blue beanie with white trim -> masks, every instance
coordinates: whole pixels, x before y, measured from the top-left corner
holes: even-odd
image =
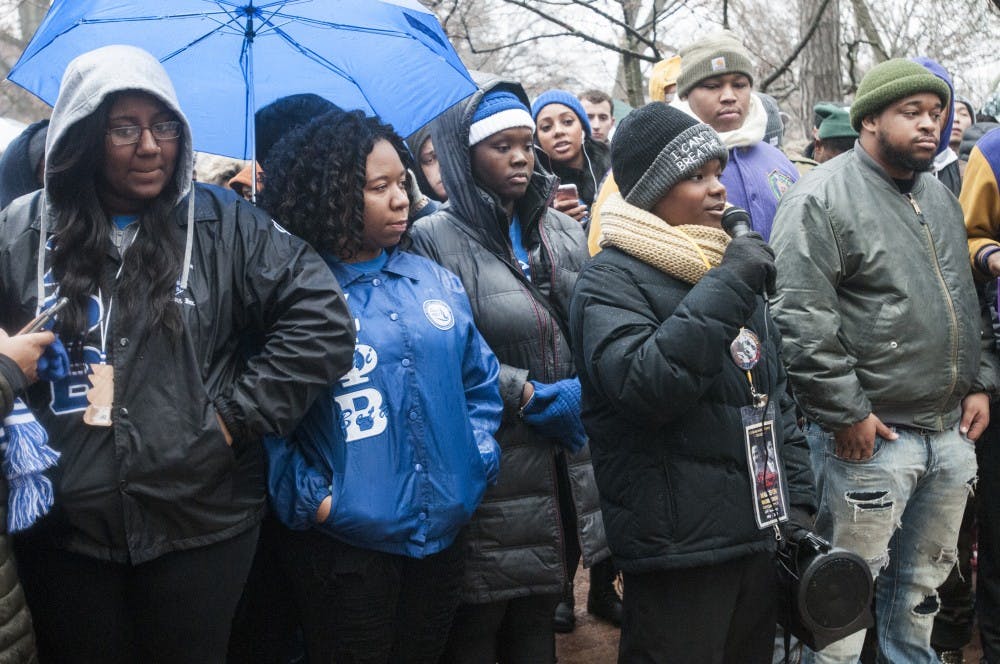
[[[469,140],[469,146],[474,145],[494,134],[513,127],[526,127],[533,132],[535,126],[528,108],[517,95],[508,91],[495,89],[486,93],[480,101],[470,123]]]

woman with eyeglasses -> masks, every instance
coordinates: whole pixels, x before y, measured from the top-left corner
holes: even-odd
[[[82,55],[68,65],[48,130],[44,190],[18,198],[0,216],[0,328],[17,329],[58,297],[70,303],[56,315],[54,329],[68,350],[70,373],[61,380],[37,383],[26,393],[28,404],[61,457],[50,475],[55,490],[52,510],[15,541],[22,582],[36,628],[39,659],[44,662],[224,662],[230,624],[250,566],[266,502],[263,435],[290,433],[316,396],[352,366],[354,326],[338,285],[319,256],[302,241],[279,229],[263,212],[217,188],[192,185],[192,135],[165,70],[149,53],[132,47],[110,46]]]

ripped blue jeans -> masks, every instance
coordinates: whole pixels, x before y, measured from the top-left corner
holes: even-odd
[[[936,589],[943,583],[956,563],[957,537],[968,496],[974,487],[977,469],[974,443],[958,433],[958,426],[939,433],[896,428],[899,438],[891,442],[877,437],[873,457],[864,461],[848,461],[836,457],[833,436],[811,423],[806,429],[816,476],[820,504],[815,530],[834,545],[856,552],[867,561],[876,580],[876,605],[880,663],[933,664],[939,661],[929,642],[938,603]],[[802,659],[809,664],[857,664],[866,634],[863,630]]]

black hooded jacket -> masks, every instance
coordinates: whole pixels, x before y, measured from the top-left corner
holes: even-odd
[[[520,420],[519,412],[522,389],[529,378],[547,384],[575,375],[567,331],[569,300],[578,271],[588,255],[581,224],[547,206],[556,179],[536,167],[525,196],[516,204],[533,278],[529,283],[515,260],[508,234],[508,220],[497,198],[473,182],[468,141],[470,120],[485,92],[501,85],[518,95],[527,107],[527,98],[521,86],[494,80],[463,102],[447,110],[431,127],[449,200],[439,212],[418,221],[411,230],[412,251],[431,258],[459,276],[469,296],[477,326],[501,363],[500,388],[504,404],[502,424],[496,435],[502,451],[499,483],[489,489],[467,530],[463,601],[470,603],[494,602],[527,595],[561,593],[566,576],[556,470],[557,455],[566,454],[558,441],[541,436]],[[608,556],[588,449],[567,459],[584,563],[588,566]]]
[[[176,194],[159,193],[174,207],[158,238],[191,258],[179,262],[172,302],[182,323],[176,334],[148,323],[147,301],[137,301],[130,312],[121,304],[118,289],[123,256],[110,237],[97,257],[106,287],[90,293],[84,334],[62,339],[78,362],[62,380],[37,383],[28,390],[28,406],[48,433],[51,446],[62,454],[50,473],[56,498],[52,511],[24,535],[48,540],[40,542],[93,558],[138,564],[174,551],[200,547],[237,536],[258,524],[266,505],[262,436],[290,434],[317,395],[352,366],[355,340],[353,321],[337,282],[320,256],[304,242],[281,229],[262,211],[215,187],[193,184],[193,146],[190,128],[165,71],[152,56],[133,47],[118,45],[90,51],[68,64],[47,134],[47,161],[74,137],[72,129],[101,109],[103,101],[123,91],[143,92],[157,99],[182,124],[172,175]],[[37,313],[39,298],[55,298],[62,275],[54,273],[50,252],[61,240],[64,224],[89,223],[51,195],[71,171],[46,169],[46,189],[18,198],[0,213],[0,327],[18,330]],[[92,426],[84,421],[95,364],[113,368],[110,426]],[[234,439],[229,447],[219,417]]]

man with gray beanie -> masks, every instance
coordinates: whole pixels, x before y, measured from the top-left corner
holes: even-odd
[[[733,33],[723,30],[702,38],[681,50],[681,72],[677,82],[678,97],[670,104],[714,128],[729,151],[729,160],[722,177],[730,202],[748,211],[753,229],[768,240],[775,211],[782,194],[798,179],[798,171],[783,153],[765,140],[768,129],[768,112],[760,96],[752,93],[754,75],[750,53]]]
[[[930,173],[942,131],[941,117],[951,102],[948,84],[915,62],[896,58],[873,67],[861,81],[850,111],[851,123],[860,136],[853,150],[815,168],[780,202],[771,239],[779,272],[773,314],[783,337],[783,355],[798,402],[810,421],[807,431],[821,501],[815,528],[824,538],[865,558],[877,579],[876,604],[878,644],[885,661],[915,664],[939,662],[929,643],[934,616],[940,606],[936,590],[955,566],[958,530],[977,472],[974,442],[989,423],[989,393],[996,387],[996,366],[985,336],[969,261],[962,210],[946,188]],[[806,657],[805,662],[856,664],[865,638],[863,630]]]

